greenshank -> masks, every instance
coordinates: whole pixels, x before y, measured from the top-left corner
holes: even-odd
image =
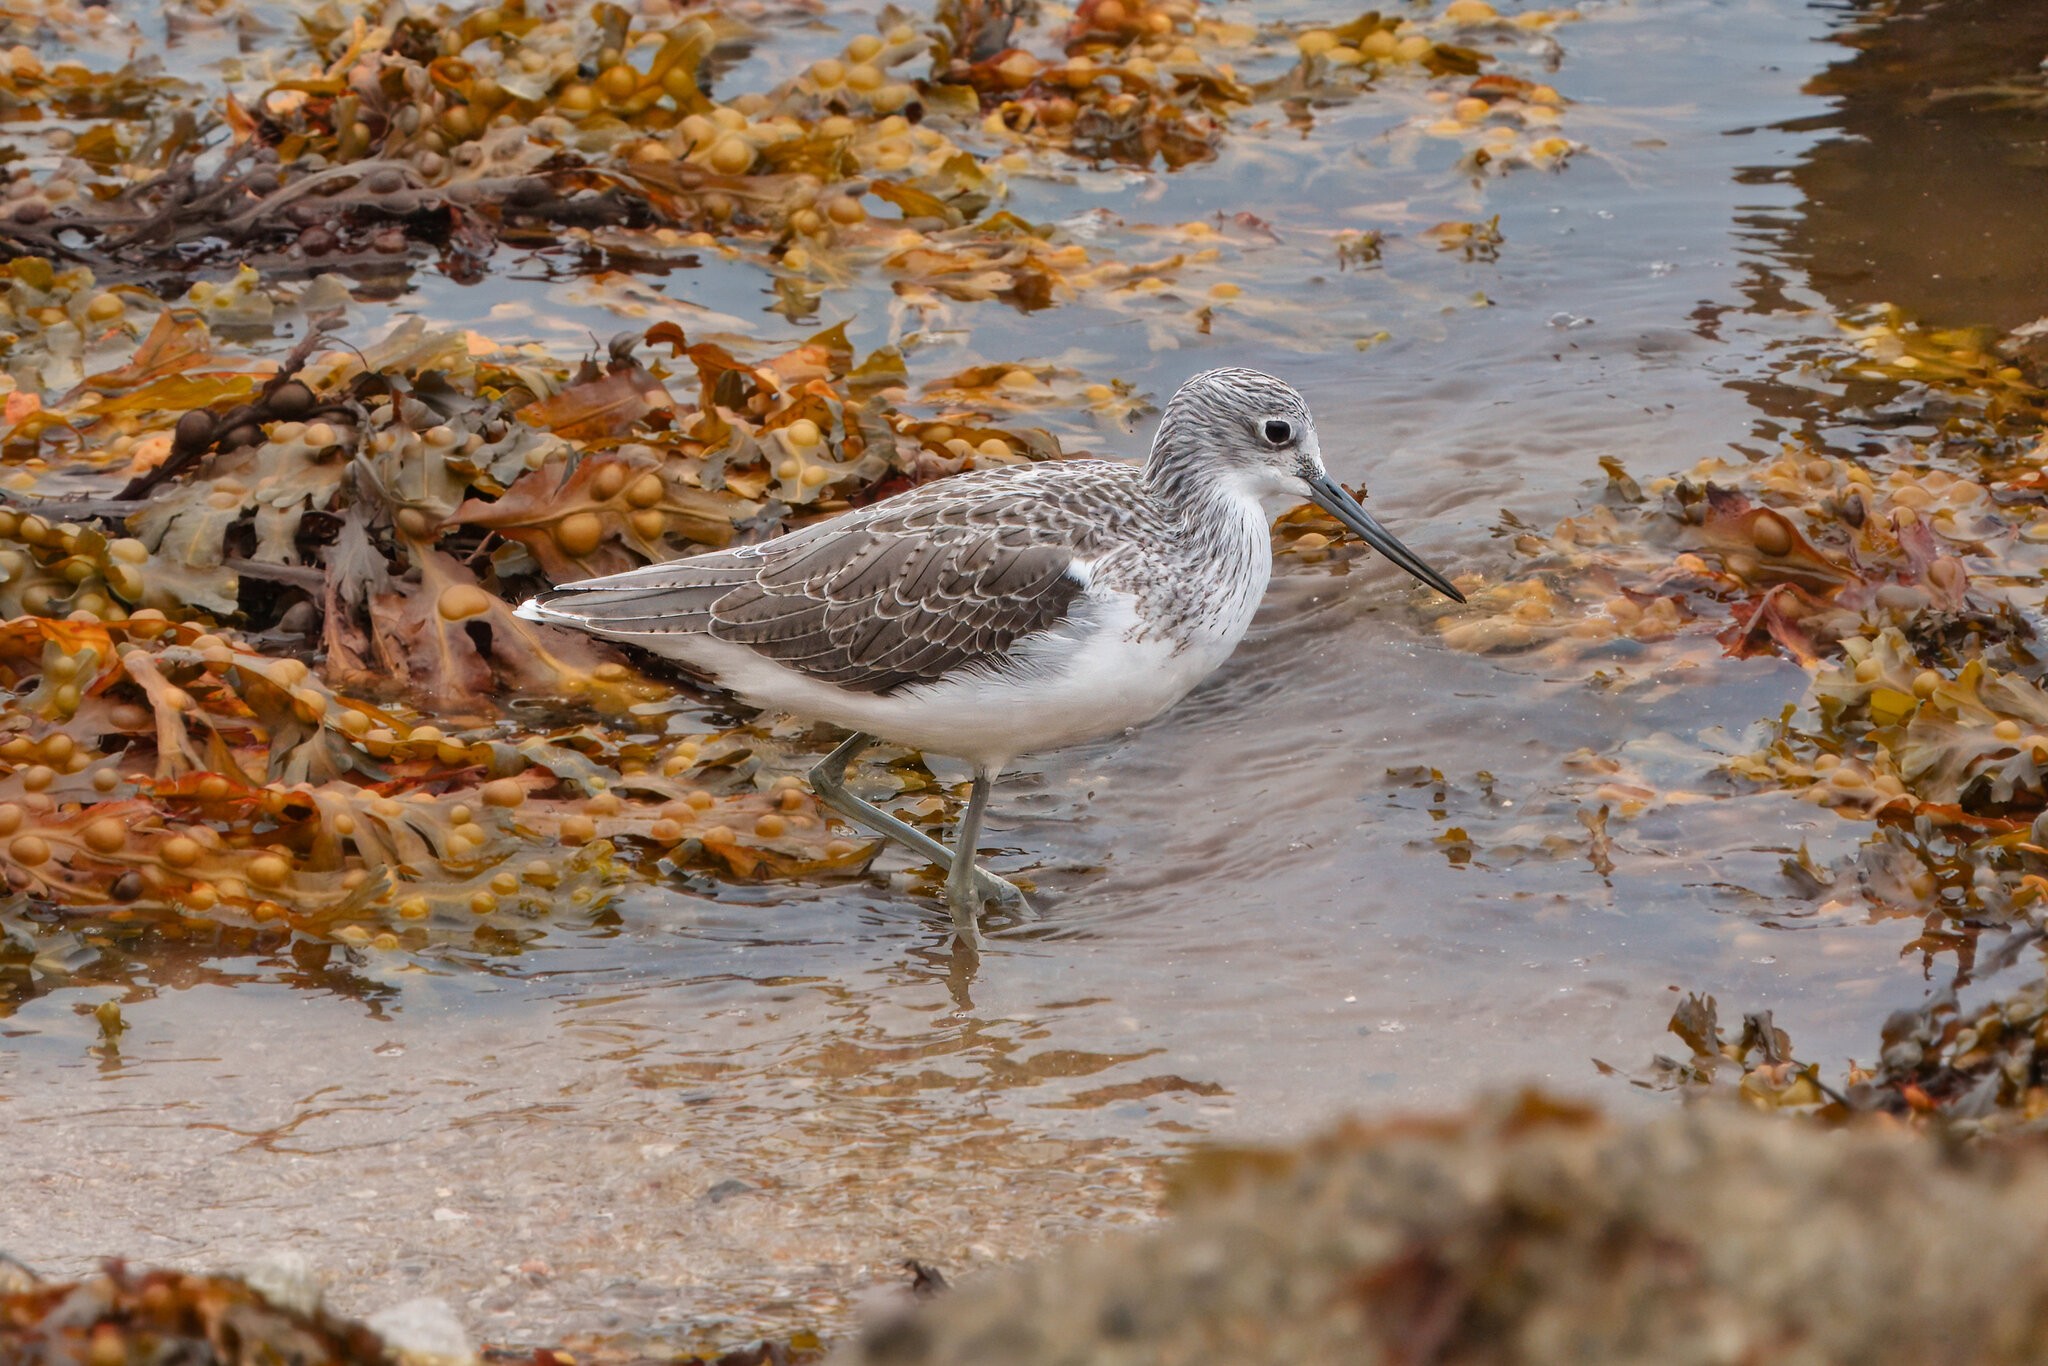
[[[1221,368],[1190,379],[1168,403],[1144,467],[1094,458],[976,470],[931,483],[777,538],[557,587],[522,604],[521,615],[637,646],[681,665],[751,705],[830,723],[851,733],[810,772],[814,791],[838,812],[909,847],[946,871],[945,896],[961,939],[972,946],[986,904],[1023,905],[1016,886],[976,866],[978,836],[993,780],[1018,756],[1110,736],[1159,716],[1222,663],[1243,637],[1271,575],[1271,515],[1310,500],[1409,574],[1459,602],[1459,590],[1394,537],[1327,473],[1309,405],[1290,385],[1257,371]],[[970,763],[974,782],[951,848],[851,793],[843,781],[848,763],[877,737]]]

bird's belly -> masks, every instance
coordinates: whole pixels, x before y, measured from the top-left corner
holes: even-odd
[[[844,721],[915,747],[986,763],[1106,737],[1147,722],[1174,705],[1228,657],[1243,629],[1234,622],[1211,623],[1218,628],[1172,638],[1138,632],[1132,602],[1123,594],[1099,597],[1086,617],[1025,644],[1005,668],[941,680],[870,701],[869,719]],[[874,715],[885,704],[894,715]]]
[[[1021,754],[1048,750],[1113,735],[1148,721],[1176,703],[1215,666],[1161,641],[1118,641],[1093,644],[1072,657],[1066,669],[1041,673],[1001,672],[946,679],[866,702],[860,727],[913,747],[995,765]]]

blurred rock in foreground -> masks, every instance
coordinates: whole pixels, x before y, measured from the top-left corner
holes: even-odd
[[[1761,1363],[1813,1362],[1992,1363],[2048,1359],[2048,1147],[1979,1145],[1959,1152],[1927,1137],[1871,1127],[1841,1130],[1702,1103],[1640,1125],[1527,1095],[1455,1120],[1353,1127],[1296,1152],[1221,1154],[1197,1162],[1174,1218],[1154,1231],[1076,1247],[1046,1262],[987,1277],[873,1327],[838,1360],[843,1366],[1034,1366],[1150,1364],[1554,1362]]]
[[[291,1363],[295,1366],[385,1366],[391,1359],[384,1344],[367,1328],[312,1306],[280,1307],[240,1278],[192,1275],[170,1270],[132,1270],[120,1262],[109,1263],[102,1274],[77,1282],[39,1281],[10,1261],[0,1277],[0,1363],[38,1363],[44,1366],[159,1366],[265,1366],[269,1363]]]
[[[0,1254],[0,1366],[474,1366],[481,1360],[511,1366],[576,1366],[578,1356],[560,1349],[493,1347],[479,1355],[452,1309],[439,1299],[421,1298],[390,1307],[359,1323],[324,1309],[312,1261],[294,1249],[274,1254],[238,1275],[198,1275],[167,1269],[134,1269],[119,1261],[108,1262],[99,1274],[75,1282],[44,1280],[6,1254]],[[804,1332],[785,1342],[765,1343],[712,1357],[664,1353],[660,1366],[802,1366],[817,1362],[823,1350]],[[633,1354],[628,1357],[598,1355],[595,1360],[651,1366],[654,1359]]]

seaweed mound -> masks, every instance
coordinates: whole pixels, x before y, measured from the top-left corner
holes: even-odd
[[[1453,1120],[1350,1127],[1294,1152],[1212,1154],[1191,1168],[1176,1216],[1155,1230],[1079,1246],[1043,1263],[992,1276],[874,1325],[838,1360],[845,1366],[1311,1362],[2021,1362],[2048,1358],[2048,1153],[2037,1145],[1977,1144],[1961,1152],[1886,1125],[1834,1129],[1764,1117],[1731,1105],[1700,1104],[1644,1124],[1625,1124],[1532,1094]]]

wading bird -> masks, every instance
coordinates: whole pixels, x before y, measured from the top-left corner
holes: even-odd
[[[992,782],[1015,757],[1116,734],[1165,712],[1228,657],[1245,633],[1271,574],[1270,510],[1312,500],[1388,559],[1441,593],[1462,602],[1458,589],[1403,545],[1327,475],[1309,406],[1290,385],[1250,369],[1220,369],[1191,378],[1168,403],[1145,466],[1093,459],[1001,467],[940,480],[778,538],[557,587],[524,603],[520,615],[637,646],[680,664],[750,704],[830,723],[852,733],[810,772],[818,796],[848,818],[898,840],[947,871],[945,895],[962,940],[976,943],[976,919],[987,902],[1021,906],[1019,889],[976,865],[977,840]],[[876,737],[969,762],[975,779],[952,849],[852,794],[843,783],[846,765]]]

